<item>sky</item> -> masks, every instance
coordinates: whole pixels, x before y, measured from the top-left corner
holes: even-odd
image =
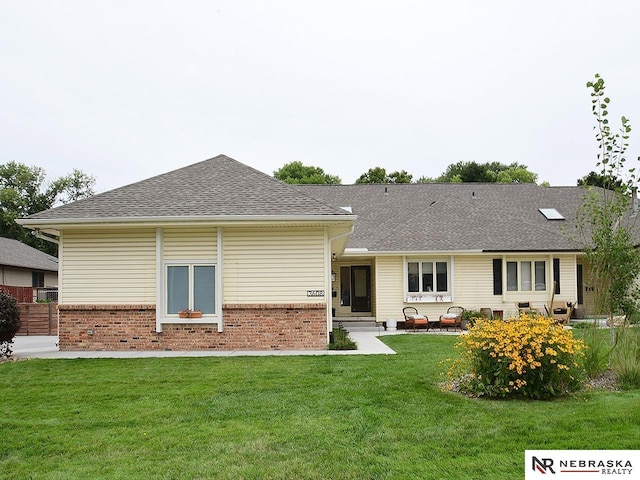
[[[577,179],[596,169],[597,153],[590,93],[585,84],[598,72],[605,79],[610,100],[609,121],[616,127],[622,114],[631,119],[630,159],[640,156],[640,27],[640,1],[544,0],[359,1],[219,0],[202,1],[120,0],[0,0],[0,163],[15,161],[44,168],[49,182],[77,168],[95,177],[98,193],[224,154],[268,174],[293,161],[318,167],[350,184],[372,167],[383,167],[389,172],[404,170],[417,177],[438,177],[449,165],[460,161],[522,163],[552,185],[575,185]]]

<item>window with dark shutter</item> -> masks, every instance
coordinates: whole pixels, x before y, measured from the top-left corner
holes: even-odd
[[[493,295],[502,295],[503,290],[502,279],[502,259],[493,259]]]
[[[555,294],[560,294],[560,260],[554,257],[553,262],[553,277],[555,285]]]

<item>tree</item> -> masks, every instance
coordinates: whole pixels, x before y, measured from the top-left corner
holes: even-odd
[[[577,186],[594,186],[603,188],[609,190],[615,190],[623,187],[623,183],[621,179],[609,177],[601,174],[594,171],[592,171],[587,175],[577,180]]]
[[[413,176],[404,170],[393,172],[387,175],[386,169],[382,167],[374,167],[364,173],[356,180],[356,184],[389,184],[394,183],[398,184],[405,183],[411,183]]]
[[[88,197],[94,194],[95,179],[79,170],[75,169],[71,174],[58,178],[45,187],[44,183],[46,176],[44,169],[40,167],[30,166],[13,161],[0,166],[0,236],[15,239],[51,254],[55,254],[56,250],[55,245],[37,238],[32,235],[23,227],[17,224],[15,220],[53,207],[62,204]]]
[[[598,152],[596,167],[600,168],[596,178],[608,180],[604,183],[611,188],[601,188],[591,187],[585,196],[578,212],[576,227],[584,247],[585,256],[591,269],[592,284],[594,288],[596,314],[607,314],[611,326],[613,339],[613,316],[623,313],[630,313],[638,309],[636,280],[640,274],[640,253],[636,247],[638,230],[636,224],[637,214],[630,203],[629,195],[637,180],[634,168],[626,169],[626,154],[631,126],[629,120],[623,116],[621,120],[621,126],[618,132],[612,132],[607,116],[610,100],[605,94],[605,82],[597,73],[594,80],[587,83],[587,87],[591,89],[592,105],[592,112],[596,118],[596,139],[598,143]]]
[[[295,161],[286,164],[274,172],[274,177],[286,183],[293,184],[341,184],[341,180],[340,177],[326,174],[322,168],[311,166],[305,166],[301,161]]]
[[[536,183],[538,178],[537,174],[529,171],[526,165],[515,163],[507,165],[497,162],[489,162],[482,164],[473,161],[469,162],[460,162],[450,164],[442,175],[434,179],[425,177],[421,177],[418,181],[420,183],[453,183],[470,182],[493,183]]]

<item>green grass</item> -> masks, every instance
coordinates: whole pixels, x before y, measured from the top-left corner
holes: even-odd
[[[15,479],[131,479],[136,478],[173,479],[226,478],[233,479],[411,479],[523,479],[525,449],[635,449],[640,435],[640,391],[586,393],[550,402],[478,400],[439,390],[441,360],[453,355],[454,336],[403,335],[384,338],[399,354],[394,356],[335,356],[125,359],[35,360],[0,364],[0,432],[0,477]]]

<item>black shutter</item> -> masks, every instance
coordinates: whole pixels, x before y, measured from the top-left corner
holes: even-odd
[[[502,281],[502,259],[493,259],[493,295],[502,295],[503,288]]]
[[[553,279],[555,283],[555,294],[560,294],[560,260],[554,257],[553,262]]]

